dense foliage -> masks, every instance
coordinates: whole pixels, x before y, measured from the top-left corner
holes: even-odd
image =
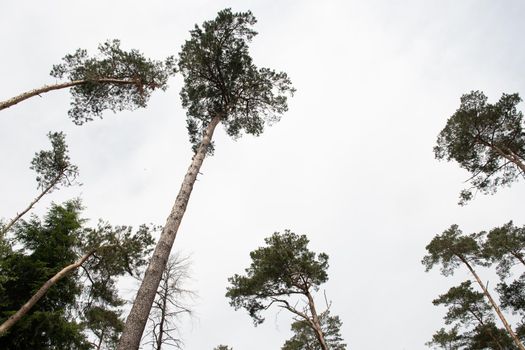
[[[288,303],[278,298],[309,294],[311,290],[316,291],[322,283],[327,281],[328,257],[324,252],[317,255],[308,249],[307,245],[309,241],[305,235],[297,235],[287,229],[283,234],[275,233],[265,240],[267,246],[256,249],[249,254],[252,260],[250,267],[245,270],[246,275],[235,275],[228,279],[231,285],[228,289],[226,296],[231,299],[230,303],[235,309],[244,308],[248,311],[255,324],[260,324],[265,320],[260,313],[266,309],[272,304],[276,302]]]
[[[515,108],[521,100],[518,94],[504,94],[496,104],[487,103],[487,98],[481,91],[474,91],[461,97],[461,104],[458,110],[449,118],[445,127],[439,134],[436,147],[434,148],[435,154],[438,159],[454,160],[471,174],[470,182],[472,187],[462,191],[460,204],[464,204],[473,197],[473,190],[478,190],[484,193],[494,193],[498,187],[510,184],[520,178],[525,178],[525,139],[523,113]]]
[[[0,347],[12,349],[91,349],[96,343],[90,342],[93,336],[102,344],[109,346],[115,342],[122,327],[120,316],[120,308],[123,304],[116,290],[116,278],[126,273],[134,273],[143,264],[153,242],[149,228],[143,225],[134,233],[130,227],[122,226],[115,227],[102,222],[94,229],[86,227],[86,220],[81,218],[82,207],[79,200],[73,200],[60,205],[53,204],[42,221],[34,216],[28,221],[22,220],[15,226],[9,239],[13,243],[0,257],[0,324],[15,312],[40,289],[43,284],[65,267],[76,261],[80,256],[90,252],[90,258],[78,269],[56,282],[34,306],[12,327],[8,333],[0,337]]]
[[[170,57],[163,62],[147,59],[137,50],[125,51],[121,49],[119,40],[112,40],[98,46],[99,56],[89,57],[86,50],[80,48],[73,54],[66,55],[63,59],[63,63],[53,66],[50,75],[56,78],[84,82],[72,87],[71,91],[73,98],[69,115],[76,124],[82,124],[93,119],[93,117],[101,117],[103,111],[108,109],[115,112],[127,109],[133,109],[145,107],[153,91],[157,89],[166,90],[168,78],[175,73],[174,60]]]
[[[68,151],[68,147],[65,141],[65,134],[62,132],[49,132],[48,137],[51,143],[52,149],[50,150],[43,150],[35,154],[35,155],[31,163],[31,169],[35,171],[37,175],[36,179],[39,189],[44,190],[51,186],[54,190],[58,185],[67,186],[72,184],[78,175],[78,167],[72,164],[70,158]]]
[[[247,310],[256,326],[265,320],[260,313],[275,305],[294,314],[296,335],[285,345],[292,349],[301,349],[300,345],[307,346],[308,336],[313,334],[319,349],[326,350],[335,346],[339,349],[344,349],[345,345],[341,341],[338,330],[341,324],[338,317],[329,317],[328,310],[318,315],[312,293],[318,290],[321,284],[327,281],[328,257],[325,253],[316,254],[307,248],[309,241],[305,235],[297,235],[287,229],[283,234],[276,232],[270,237],[265,239],[266,245],[255,250],[250,253],[252,262],[249,268],[245,269],[245,275],[235,275],[228,280],[232,284],[227,290],[226,296],[230,299],[230,304],[236,309],[243,308]],[[308,332],[302,327],[309,327]]]
[[[202,28],[198,25],[190,32],[191,38],[183,46],[179,56],[178,67],[184,78],[184,86],[181,92],[182,106],[187,109],[187,127],[194,150],[200,142],[205,128],[215,116],[220,118],[229,136],[238,137],[243,132],[254,135],[262,134],[265,123],[276,122],[287,109],[287,96],[295,91],[287,74],[266,68],[257,68],[253,62],[248,49],[248,44],[257,33],[251,28],[257,21],[251,12],[233,13],[229,8],[219,12],[214,20],[204,22]]]

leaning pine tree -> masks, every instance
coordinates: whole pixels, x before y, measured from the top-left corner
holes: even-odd
[[[239,13],[232,13],[229,8],[219,12],[215,19],[204,23],[201,29],[197,24],[191,32],[191,38],[183,45],[178,62],[179,69],[184,78],[184,86],[181,92],[182,105],[187,109],[187,127],[195,154],[186,174],[140,287],[127,320],[119,345],[120,350],[138,349],[153,301],[194,184],[204,159],[209,154],[213,152],[212,136],[217,125],[222,122],[229,136],[239,137],[243,132],[257,136],[262,133],[265,123],[276,122],[287,109],[287,96],[293,94],[294,90],[286,73],[276,72],[267,68],[257,68],[253,63],[248,51],[248,44],[257,33],[251,27],[257,22],[251,12]]]

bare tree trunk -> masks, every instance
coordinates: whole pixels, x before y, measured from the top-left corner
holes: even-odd
[[[168,285],[169,281],[170,280],[166,279],[164,285],[164,289],[162,294],[161,295],[162,304],[161,307],[161,315],[159,323],[159,334],[157,338],[157,342],[155,350],[161,350],[163,341],[164,325],[166,318],[166,313],[168,293]]]
[[[312,295],[307,291],[306,295],[308,299],[309,308],[312,315],[312,319],[314,327],[314,331],[321,347],[324,350],[328,350],[328,347],[324,338],[324,335],[322,330],[320,321],[317,313]]]
[[[486,287],[481,280],[473,268],[463,256],[458,256],[459,259],[464,263],[475,278],[477,282],[483,291],[483,292],[487,298],[503,324],[505,328],[513,340],[517,347],[521,350],[525,350],[525,346],[521,342],[516,335],[509,324],[501,311],[501,310],[490,294]]]
[[[149,264],[127,320],[118,346],[118,350],[135,350],[139,348],[142,335],[164,270],[179,227],[184,214],[196,179],[205,157],[213,135],[215,128],[221,119],[221,115],[216,115],[211,121],[207,127],[200,145],[194,156],[191,164],[188,169],[170,214],[162,231],[161,235]]]
[[[79,80],[62,83],[51,85],[46,85],[42,87],[32,90],[23,93],[17,96],[11,98],[4,101],[0,101],[0,110],[5,109],[25,100],[30,98],[50,91],[62,89],[84,84],[89,83],[112,84],[123,84],[140,85],[140,82],[136,80],[118,79],[104,78],[99,79],[87,80]]]
[[[0,237],[4,235],[20,218],[24,215],[46,194],[59,182],[64,173],[65,172],[61,172],[51,183],[50,185],[43,190],[41,194],[36,197],[29,205],[28,207],[14,217],[0,232]]]
[[[76,269],[82,265],[89,257],[95,253],[96,249],[93,249],[84,255],[74,263],[67,266],[60,271],[51,278],[46,282],[42,286],[18,311],[7,319],[4,323],[0,325],[0,336],[4,335],[8,330],[26,314],[45,294],[50,288],[72,271]]]

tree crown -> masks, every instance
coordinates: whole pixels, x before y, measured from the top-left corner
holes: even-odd
[[[471,281],[464,281],[459,286],[450,288],[448,292],[433,300],[433,305],[443,305],[448,307],[448,311],[444,318],[447,325],[458,321],[465,324],[484,322],[492,321],[494,317],[491,312],[491,307],[486,301],[483,293],[474,291],[472,287]]]
[[[231,300],[230,304],[237,309],[242,307],[246,309],[256,324],[263,322],[264,318],[259,313],[265,309],[278,297],[296,294],[307,294],[311,289],[317,290],[321,284],[327,281],[328,257],[324,252],[317,255],[306,247],[309,241],[305,235],[298,235],[286,229],[283,234],[276,232],[270,237],[265,239],[267,246],[256,249],[250,253],[252,260],[250,267],[245,270],[246,276],[236,275],[228,279],[231,284],[226,294]]]
[[[451,275],[460,264],[466,262],[473,262],[479,264],[486,264],[482,261],[482,257],[479,241],[482,234],[478,233],[474,233],[470,235],[464,235],[457,225],[453,225],[440,235],[435,236],[432,240],[426,247],[428,254],[423,258],[422,262],[425,266],[427,272],[437,264],[441,264],[441,272],[445,275]]]
[[[521,177],[525,177],[525,171],[516,164],[525,162],[525,134],[523,130],[523,114],[515,107],[521,100],[518,94],[504,94],[496,104],[487,104],[487,98],[481,91],[473,91],[461,97],[461,104],[458,110],[449,118],[445,127],[440,133],[437,139],[437,144],[434,149],[435,155],[437,159],[455,160],[463,168],[470,172],[472,176],[469,180],[473,187],[462,191],[460,204],[464,204],[473,197],[472,188],[492,195],[499,186],[507,185]]]
[[[85,227],[87,221],[81,218],[82,206],[80,200],[72,200],[61,205],[53,204],[42,221],[34,215],[29,221],[22,220],[15,225],[12,234],[17,243],[13,248],[0,255],[0,322],[4,321],[32,296],[47,281],[59,271],[78,260],[80,256],[91,254],[80,270],[74,270],[51,287],[21,320],[16,323],[7,335],[0,337],[0,347],[10,348],[15,344],[28,344],[37,349],[59,348],[78,349],[87,344],[83,332],[88,328],[95,334],[103,330],[120,333],[121,325],[119,321],[120,311],[123,301],[119,298],[116,288],[117,277],[134,271],[145,263],[153,241],[149,227],[141,226],[135,233],[127,226],[114,227],[102,222],[94,229]],[[114,341],[109,338],[110,334],[106,332],[106,343]],[[33,339],[32,335],[37,333],[42,335]],[[73,315],[78,316],[84,322],[79,322]]]
[[[119,111],[146,107],[147,101],[155,89],[166,90],[168,78],[175,73],[175,63],[172,57],[168,57],[164,62],[147,59],[137,50],[125,51],[121,49],[119,40],[110,40],[98,46],[99,57],[89,57],[86,50],[79,49],[73,54],[66,55],[63,59],[63,63],[53,66],[50,75],[60,79],[65,78],[71,81],[83,81],[88,82],[72,87],[73,100],[68,114],[77,125],[93,119],[93,117],[101,117],[104,110],[108,109],[114,112]]]
[[[37,181],[38,188],[43,190],[48,187],[53,185],[53,189],[56,189],[58,185],[69,186],[74,183],[74,181],[78,175],[78,167],[72,164],[68,152],[68,147],[65,141],[65,134],[62,132],[49,132],[47,135],[51,143],[52,149],[36,153],[31,163],[31,169],[37,173],[36,181]]]
[[[219,12],[214,20],[204,22],[201,29],[198,25],[190,32],[191,38],[185,42],[179,56],[178,67],[184,78],[184,86],[181,92],[182,105],[187,109],[187,126],[191,142],[195,146],[199,144],[204,130],[213,117],[219,117],[231,137],[239,137],[242,132],[254,135],[261,135],[265,123],[271,123],[279,120],[281,114],[287,110],[287,96],[295,91],[286,73],[273,71],[267,68],[258,68],[253,64],[248,49],[248,44],[257,33],[251,28],[257,21],[251,12],[234,13],[228,8]]]
[[[483,244],[483,254],[486,259],[497,264],[497,272],[502,278],[508,275],[512,266],[514,266],[520,259],[524,265],[525,264],[525,260],[523,256],[523,252],[525,249],[525,226],[521,228],[514,226],[512,220],[506,224],[500,227],[497,227],[489,231]]]
[[[291,338],[286,341],[280,350],[321,350],[319,343],[310,325],[305,320],[299,319],[291,324],[291,329],[294,334]],[[342,323],[339,316],[330,316],[330,311],[327,310],[319,315],[319,319],[325,340],[330,349],[337,350],[346,350],[346,345],[341,337],[340,330]]]

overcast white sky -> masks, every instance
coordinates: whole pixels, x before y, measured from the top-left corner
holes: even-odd
[[[522,201],[525,184],[517,184],[492,196],[479,196],[467,207],[457,207],[458,194],[469,175],[456,165],[435,161],[432,150],[438,133],[459,105],[459,96],[472,90],[483,90],[493,102],[504,92],[525,94],[524,70],[525,52],[523,44],[525,1],[395,1],[389,0],[357,1],[203,1],[3,1],[0,7],[1,56],[0,61],[0,100],[54,81],[47,73],[64,55],[82,47],[92,51],[106,39],[120,38],[125,49],[137,48],[153,59],[177,54],[193,25],[215,17],[218,10],[231,6],[234,11],[251,10],[258,19],[252,53],[256,64],[288,72],[298,90],[282,120],[257,138],[245,137],[233,142],[221,129],[216,135],[216,155],[206,160],[175,243],[175,250],[193,254],[193,287],[200,295],[195,307],[196,317],[186,324],[183,334],[187,349],[210,349],[222,342],[236,349],[277,350],[290,335],[290,314],[268,310],[266,322],[255,329],[245,311],[233,311],[224,295],[228,277],[243,270],[249,263],[248,252],[262,245],[264,237],[287,228],[310,237],[312,249],[330,254],[329,282],[324,286],[334,313],[342,317],[344,338],[352,350],[400,349],[424,349],[433,332],[442,326],[443,310],[434,307],[430,301],[467,274],[446,279],[437,272],[425,273],[420,261],[431,238],[456,222],[466,232],[489,229],[513,219],[517,225],[525,224]],[[47,131],[66,131],[73,160],[79,165],[83,186],[54,192],[33,211],[41,215],[50,202],[81,196],[93,223],[101,217],[115,224],[164,223],[192,156],[185,128],[185,112],[179,104],[180,77],[175,77],[167,91],[154,94],[146,110],[112,114],[79,128],[67,119],[69,96],[66,91],[54,92],[0,112],[0,217],[9,218],[37,194],[33,175],[28,168],[34,152],[47,147]]]

